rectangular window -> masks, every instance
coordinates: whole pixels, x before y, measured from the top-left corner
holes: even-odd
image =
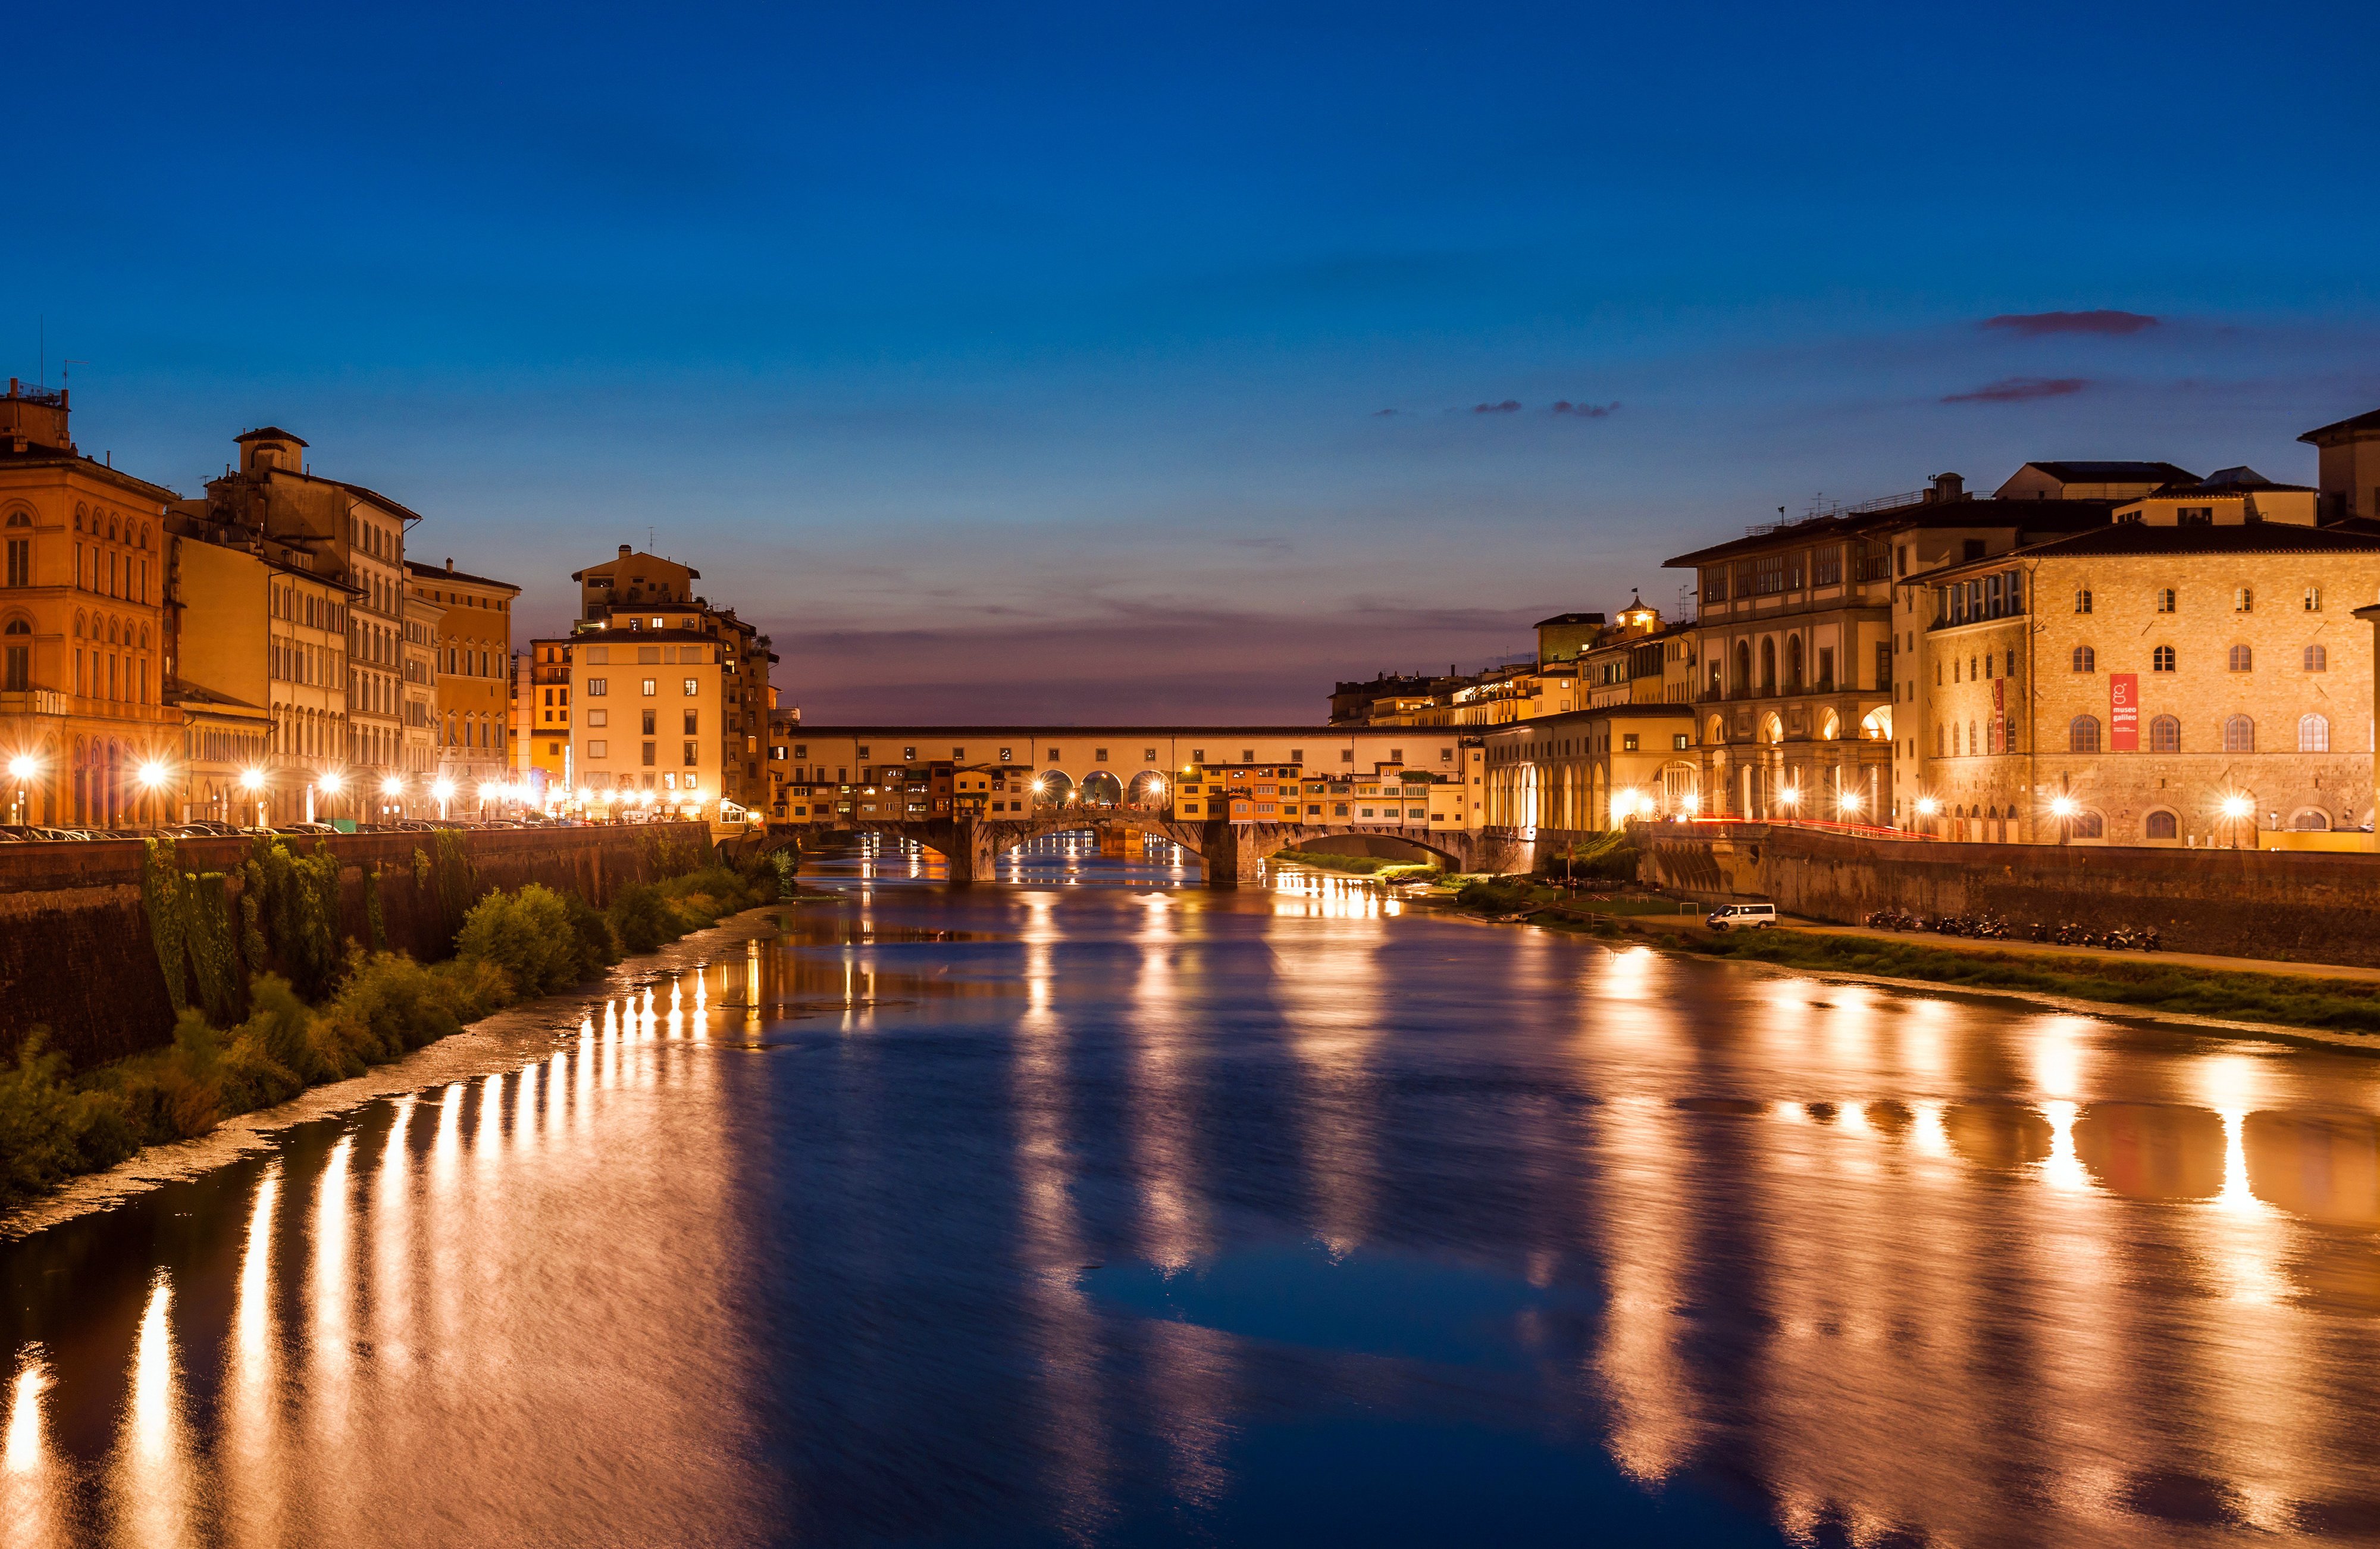
[[[1638,734],[1622,734],[1622,750],[1632,752],[1640,750],[1640,739]]]
[[[1780,555],[1757,556],[1753,562],[1753,592],[1755,596],[1769,595],[1780,592],[1785,589],[1786,576],[1785,555]]]
[[[608,726],[608,709],[594,708],[587,711],[587,725],[592,727],[600,727]]]
[[[588,756],[592,759],[603,759],[608,757],[608,742],[603,739],[594,739],[587,743]]]
[[[698,692],[698,679],[689,677],[682,680],[682,692],[685,697],[696,697]]]
[[[655,679],[647,678],[641,680],[641,692],[644,697],[653,697],[657,691],[657,683]]]
[[[2303,610],[2309,612],[2321,611],[2321,592],[2319,586],[2310,586],[2305,589],[2302,599]]]
[[[2242,612],[2252,611],[2252,592],[2251,588],[2243,587],[2235,590],[2235,611]]]
[[[1095,762],[1102,763],[1109,762],[1108,749],[1100,748],[1095,750]]]
[[[1842,552],[1840,546],[1828,546],[1815,551],[1813,556],[1812,585],[1822,587],[1837,585],[1841,581]]]
[[[6,544],[6,585],[13,588],[30,586],[30,540],[26,538],[9,539]]]
[[[646,736],[652,736],[656,734],[657,721],[657,713],[651,710],[647,710],[641,713],[641,733]]]
[[[608,694],[608,679],[601,677],[594,677],[586,680],[584,692],[590,697],[601,697]]]
[[[641,764],[650,767],[655,765],[657,747],[654,741],[644,741],[641,745]]]
[[[1013,761],[1013,750],[1007,747],[1003,747],[999,750],[998,756],[999,762],[1005,763]]]
[[[693,741],[687,741],[683,744],[683,764],[692,766],[698,764],[698,743]]]

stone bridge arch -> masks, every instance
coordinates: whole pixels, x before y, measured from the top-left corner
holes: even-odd
[[[846,831],[880,834],[909,839],[945,857],[950,882],[959,885],[993,877],[1001,855],[1044,835],[1113,824],[1160,837],[1199,857],[1208,887],[1227,889],[1257,884],[1265,859],[1328,836],[1355,834],[1396,837],[1439,857],[1454,871],[1475,870],[1476,836],[1464,831],[1420,832],[1385,825],[1312,826],[1293,823],[1249,823],[1218,820],[1194,823],[1132,808],[1084,810],[1077,808],[1037,812],[1016,818],[966,816],[924,821],[852,821],[837,825]]]

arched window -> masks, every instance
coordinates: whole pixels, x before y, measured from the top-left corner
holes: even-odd
[[[10,512],[6,524],[10,528],[26,528],[31,525],[30,518],[22,509]]]
[[[1982,742],[1977,733],[1976,722],[1969,721],[1967,731],[1967,745],[1970,755],[1980,754],[1985,750]]]
[[[2078,645],[2073,650],[2071,655],[2072,671],[2079,674],[2089,674],[2095,672],[2095,653],[2093,647],[2086,645]]]
[[[2101,750],[2101,725],[2093,715],[2076,716],[2070,724],[2070,750],[2075,752],[2096,753]]]
[[[2228,655],[2228,668],[2233,672],[2247,672],[2252,670],[2252,652],[2251,647],[2245,644],[2236,644],[2229,648]]]
[[[2317,714],[2308,714],[2301,717],[2298,726],[2298,748],[2301,752],[2327,752],[2330,748],[2330,727],[2326,717]]]
[[[2149,726],[2149,750],[2153,752],[2176,753],[2181,750],[2181,728],[2179,719],[2170,715],[2159,715],[2152,719]]]
[[[2309,644],[2303,651],[2303,670],[2310,673],[2326,671],[2326,648],[2320,644]]]
[[[2170,811],[2157,811],[2147,813],[2144,827],[2144,836],[2150,839],[2170,840],[2179,837],[2178,816]]]
[[[2154,672],[2169,673],[2176,670],[2176,654],[2173,647],[2162,645],[2155,648],[2152,653],[2152,668]]]
[[[2290,826],[2292,830],[2303,832],[2320,832],[2328,830],[2331,825],[2327,813],[2318,809],[2301,809],[2291,816]]]
[[[2070,836],[2078,839],[2097,839],[2105,837],[2105,823],[2103,815],[2095,811],[2084,810],[2076,812],[2070,821]]]
[[[2235,714],[2226,718],[2223,725],[2224,752],[2252,752],[2254,749],[2254,729],[2252,718],[2243,714]]]
[[[1774,638],[1765,638],[1761,643],[1761,665],[1760,681],[1761,690],[1764,695],[1773,695],[1777,689],[1777,656]]]
[[[1796,634],[1788,640],[1788,688],[1790,692],[1801,692],[1804,679],[1804,666],[1803,647],[1800,637]]]
[[[5,656],[0,658],[0,689],[12,692],[24,692],[30,689],[30,627],[24,618],[10,618],[5,628]]]

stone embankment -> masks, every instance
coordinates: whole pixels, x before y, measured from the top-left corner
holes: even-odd
[[[175,1014],[144,894],[148,852],[140,841],[0,845],[0,1058],[13,1058],[26,1032],[37,1025],[51,1029],[50,1047],[67,1054],[77,1069],[170,1042]],[[480,895],[533,883],[577,892],[600,909],[623,886],[679,874],[706,863],[710,852],[709,831],[699,823],[387,834],[280,838],[294,857],[310,855],[323,844],[340,863],[335,933],[340,941],[400,950],[426,962],[449,957],[461,915]],[[251,839],[181,839],[175,848],[178,871],[197,881],[188,895],[227,912],[228,929],[237,932]]]

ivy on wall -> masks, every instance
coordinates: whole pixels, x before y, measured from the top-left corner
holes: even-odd
[[[144,840],[142,891],[144,911],[151,929],[152,945],[176,1016],[188,1009],[188,972],[185,961],[183,874],[179,869],[178,851],[174,838]]]

